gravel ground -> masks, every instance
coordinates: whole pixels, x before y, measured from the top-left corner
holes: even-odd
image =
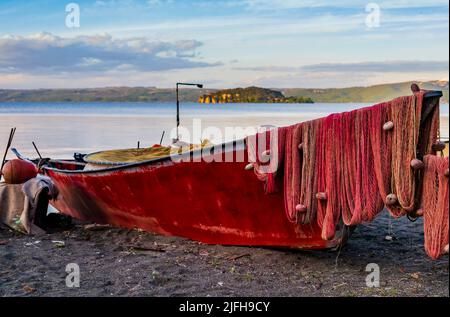
[[[413,223],[406,219],[395,220],[384,214],[374,222],[358,227],[346,246],[338,251],[296,251],[265,248],[212,246],[180,238],[166,237],[135,230],[111,228],[88,228],[80,223],[71,230],[38,237],[24,236],[6,229],[0,229],[0,296],[319,296],[449,296],[449,267],[448,256],[436,261],[429,259],[423,249],[423,225],[421,219]],[[78,263],[80,270],[80,288],[70,288],[66,286],[66,266],[70,263]],[[366,266],[370,263],[376,263],[380,269],[380,287],[370,288],[366,286]],[[394,236],[393,240],[387,240],[385,236]]]

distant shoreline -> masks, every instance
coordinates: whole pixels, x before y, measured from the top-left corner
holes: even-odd
[[[106,88],[64,89],[38,89],[34,90],[26,89],[0,89],[0,102],[86,102],[140,102],[144,103],[153,102],[165,102],[170,103],[176,100],[175,89],[164,89],[152,87],[111,87]],[[287,98],[310,98],[316,103],[375,103],[390,100],[397,97],[411,94],[410,86],[414,82],[405,82],[364,87],[313,89],[300,88],[272,89],[280,92]],[[180,100],[183,102],[197,102],[201,96],[213,95],[221,90],[216,89],[180,89]],[[448,103],[448,82],[440,81],[419,82],[419,85],[422,89],[443,91],[442,103]]]

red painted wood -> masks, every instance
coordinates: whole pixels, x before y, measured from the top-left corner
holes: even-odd
[[[97,171],[93,173],[70,173],[53,169],[46,169],[45,173],[51,177],[59,191],[59,197],[51,203],[62,212],[79,219],[131,228],[139,228],[160,234],[184,237],[210,244],[270,246],[315,249],[334,247],[341,241],[339,236],[330,242],[321,239],[321,230],[315,225],[296,225],[288,221],[285,214],[282,186],[278,186],[281,190],[277,193],[268,195],[264,193],[263,184],[257,180],[253,172],[244,170],[247,163],[194,162],[174,163],[170,159],[163,162],[123,168],[113,171]]]

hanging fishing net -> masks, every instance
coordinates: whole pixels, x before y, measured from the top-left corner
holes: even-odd
[[[424,96],[426,92],[420,91],[411,96],[402,97],[370,107],[360,109],[286,127],[277,129],[277,142],[272,142],[268,146],[271,155],[278,154],[277,161],[278,169],[271,168],[269,173],[264,173],[264,165],[257,159],[266,149],[248,145],[248,154],[258,178],[265,182],[266,194],[275,190],[275,176],[283,173],[285,210],[288,219],[294,223],[304,224],[317,223],[322,229],[322,238],[326,240],[334,238],[337,226],[342,220],[345,225],[352,226],[371,221],[386,207],[394,217],[409,215],[415,215],[420,206],[420,188],[423,175],[423,158],[417,157],[417,153],[436,154],[432,147],[438,138],[439,118],[439,105],[429,109],[427,120],[422,120]],[[429,197],[428,191],[432,191],[448,205],[448,182],[446,199],[436,186],[422,191]],[[437,233],[429,231],[430,227],[426,225],[427,234],[438,240]],[[252,144],[255,140],[247,139],[247,143]],[[262,137],[261,132],[255,139]],[[448,226],[446,229],[448,242]]]

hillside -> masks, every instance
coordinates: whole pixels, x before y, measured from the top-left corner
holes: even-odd
[[[160,89],[152,87],[111,87],[109,88],[71,89],[49,89],[27,90],[0,90],[0,102],[172,102],[176,99],[175,89]],[[191,89],[182,89],[180,92],[180,99],[184,101],[196,101],[201,95],[211,90]]]
[[[200,96],[198,100],[199,103],[238,103],[311,103],[314,101],[309,98],[305,98],[298,96],[285,97],[280,91],[256,87],[249,87],[247,88],[239,88],[222,90]]]
[[[112,88],[74,89],[50,89],[28,90],[4,90],[0,89],[0,102],[102,102],[173,102],[176,98],[174,89],[162,89],[151,87],[114,87]],[[298,97],[310,98],[316,102],[357,102],[372,103],[389,100],[399,96],[411,94],[410,86],[412,82],[405,82],[403,83],[386,84],[367,87],[359,87],[332,89],[305,89],[299,88],[274,90],[264,89],[253,87],[258,90],[249,90],[250,94],[257,98],[261,97],[263,98],[285,98],[284,102],[296,102]],[[181,89],[179,98],[183,101],[197,102],[201,96],[210,95],[218,95],[218,90],[212,89]],[[444,94],[443,102],[448,102],[448,81],[433,81],[429,82],[419,83],[420,87],[424,89],[437,90],[442,90]],[[236,90],[232,89],[231,92],[236,94]],[[244,95],[239,99],[245,99]],[[260,96],[261,91],[265,91]]]
[[[353,102],[374,103],[389,100],[401,96],[411,94],[411,84],[414,82],[404,82],[402,83],[386,84],[367,87],[357,87],[334,89],[304,89],[300,88],[290,89],[283,89],[282,92],[287,96],[299,96],[310,97],[316,102]],[[448,102],[448,81],[433,81],[429,82],[417,82],[422,89],[435,90],[442,90],[444,94],[442,102]]]

